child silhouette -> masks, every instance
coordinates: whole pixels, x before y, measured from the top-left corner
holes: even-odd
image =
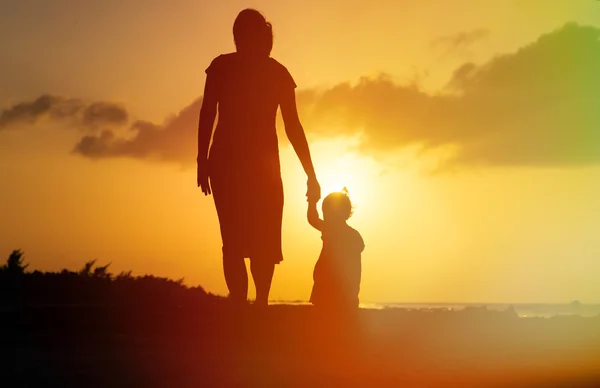
[[[323,247],[313,273],[314,282],[310,302],[316,307],[324,307],[328,310],[339,310],[354,309],[358,308],[361,276],[361,254],[365,246],[360,233],[348,225],[347,221],[352,214],[352,205],[346,187],[340,192],[334,192],[325,197],[322,204],[323,221],[319,217],[315,201],[309,201],[307,214],[308,222],[316,229],[322,232]]]

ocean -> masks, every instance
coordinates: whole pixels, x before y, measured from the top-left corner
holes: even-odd
[[[585,317],[592,317],[600,315],[600,304],[583,304],[576,302],[571,303],[559,304],[529,303],[436,303],[361,303],[359,307],[367,309],[382,309],[397,308],[409,310],[430,311],[440,310],[457,311],[470,307],[484,307],[491,311],[504,311],[512,307],[521,318],[534,317],[549,318],[555,316],[573,315]],[[277,301],[270,304],[310,305],[308,302],[298,301]]]

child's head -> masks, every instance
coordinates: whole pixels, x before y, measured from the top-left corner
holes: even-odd
[[[323,216],[325,221],[345,221],[349,219],[352,214],[352,204],[348,195],[348,191],[345,187],[341,192],[335,192],[331,193],[324,198],[322,205]]]

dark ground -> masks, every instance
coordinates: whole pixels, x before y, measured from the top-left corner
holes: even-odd
[[[459,312],[424,312],[400,310],[361,310],[355,320],[325,318],[308,306],[271,306],[265,310],[233,310],[225,302],[197,308],[70,306],[16,307],[0,309],[2,362],[0,369],[2,373],[1,387],[227,387],[311,387],[315,386],[366,387],[388,386],[403,387],[600,387],[600,317],[519,318],[512,312],[498,313],[475,308]]]

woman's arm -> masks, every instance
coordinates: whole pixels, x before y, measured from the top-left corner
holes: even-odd
[[[286,134],[296,153],[308,178],[308,190],[307,194],[309,201],[317,202],[320,198],[320,188],[316,176],[304,130],[302,126],[298,115],[294,89],[288,89],[283,97],[280,105]]]
[[[310,201],[308,205],[307,216],[308,221],[311,226],[320,231],[322,231],[323,220],[320,219],[316,206],[316,201]]]
[[[209,147],[217,111],[218,97],[214,86],[215,81],[212,76],[207,75],[204,92],[202,106],[200,111],[198,129],[198,151],[197,162],[198,164],[197,179],[198,186],[202,188],[203,193],[210,196],[211,192],[208,177],[208,151]]]

